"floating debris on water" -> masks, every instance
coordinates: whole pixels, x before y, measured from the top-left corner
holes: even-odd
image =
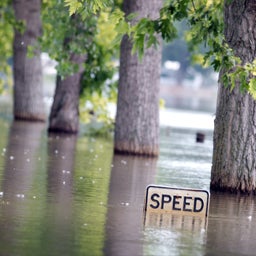
[[[125,206],[129,206],[129,203],[127,202],[122,202],[121,205]]]
[[[14,156],[10,156],[9,160],[10,158],[10,160],[14,160]]]
[[[6,148],[3,148],[2,153],[1,155],[4,156],[6,152]]]
[[[62,173],[65,174],[70,174],[70,171],[62,170]]]
[[[0,204],[3,205],[9,205],[11,203],[8,201],[3,201],[5,200],[1,201],[0,200]]]
[[[121,163],[125,165],[127,164],[127,161],[123,160],[121,160]]]
[[[25,195],[23,194],[16,194],[16,197],[19,198],[25,198]]]

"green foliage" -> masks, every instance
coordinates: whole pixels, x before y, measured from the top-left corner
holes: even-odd
[[[158,44],[157,38],[155,34],[155,26],[157,26],[156,21],[151,20],[147,18],[143,18],[133,27],[132,32],[133,46],[132,53],[138,52],[139,58],[142,58],[144,52],[145,44],[147,48],[153,45],[156,47]]]
[[[15,23],[12,7],[11,9],[11,1],[7,0],[2,0],[0,3],[0,67],[1,65],[0,74],[0,93],[4,93],[2,92],[11,86],[12,82],[12,78],[11,80],[12,75],[11,68],[9,64],[9,61],[12,55],[12,49],[13,31],[13,27]]]
[[[223,79],[223,83],[227,85],[230,85],[232,90],[236,85],[238,82],[240,85],[241,92],[243,92],[247,91],[251,94],[254,99],[256,99],[256,60],[255,60],[251,63],[247,63],[243,65],[242,66],[241,61],[238,61],[238,62],[234,64],[234,67],[224,74],[222,78]]]
[[[96,29],[96,19],[93,15],[84,22],[79,14],[69,16],[69,9],[63,5],[65,3],[55,0],[44,2],[42,10],[43,24],[43,28],[44,32],[42,38],[40,38],[40,43],[43,51],[47,52],[51,58],[58,62],[57,69],[58,73],[63,77],[70,75],[78,71],[78,65],[70,61],[70,55],[75,54],[81,55],[86,53]]]
[[[204,65],[211,64],[215,70],[215,71],[219,71],[222,63],[223,63],[222,57],[224,56],[223,53],[227,50],[223,48],[223,10],[223,1],[213,1],[199,0],[197,1],[184,1],[187,5],[186,11],[184,11],[184,4],[181,6],[182,10],[179,12],[183,13],[183,18],[186,18],[189,28],[186,34],[186,38],[190,51],[196,53],[200,52],[199,49],[202,43],[207,47],[208,51],[204,54],[204,58],[197,58],[204,60],[200,64]],[[172,14],[176,17],[176,11]]]
[[[91,47],[88,51],[85,66],[85,70],[82,81],[82,87],[80,101],[80,119],[82,123],[86,125],[87,133],[95,135],[105,135],[113,131],[114,121],[110,116],[108,110],[108,104],[111,102],[116,102],[117,94],[117,86],[116,81],[112,79],[113,75],[117,72],[117,67],[115,59],[112,57],[117,56],[119,48],[119,41],[116,39],[119,32],[116,31],[117,20],[123,20],[123,13],[116,9],[115,12],[102,12],[99,16],[97,22],[97,32],[93,40]],[[114,40],[116,43],[112,44]]]
[[[87,133],[95,135],[108,135],[113,131],[114,127],[114,122],[113,118],[111,118],[108,110],[108,106],[111,101],[116,101],[116,95],[115,90],[108,93],[103,93],[95,92],[92,94],[85,95],[81,98],[80,103],[80,119],[82,123],[86,126]]]
[[[69,9],[69,14],[70,16],[76,13],[81,13],[83,18],[86,18],[87,16],[91,16],[91,14],[96,14],[100,11],[106,8],[114,6],[113,5],[114,1],[112,0],[68,0],[64,0],[65,4]]]
[[[247,63],[242,66],[240,58],[236,57],[234,53],[225,41],[224,36],[224,23],[223,10],[224,0],[174,0],[165,2],[167,6],[163,7],[164,12],[169,12],[173,21],[185,19],[187,20],[189,27],[186,37],[190,51],[198,54],[200,45],[203,43],[208,49],[202,59],[202,55],[196,55],[194,56],[194,60],[201,61],[201,65],[211,65],[215,71],[225,70],[221,78],[223,83],[233,89],[238,82],[242,91],[248,90],[252,96],[256,98],[256,92],[254,92],[255,86],[255,63]]]
[[[86,66],[82,81],[82,87],[80,99],[80,121],[85,124],[87,129],[87,133],[95,135],[105,135],[113,131],[114,121],[110,116],[108,110],[108,104],[111,102],[116,102],[117,94],[117,86],[116,81],[112,79],[113,75],[117,72],[117,67],[113,58],[116,54],[117,47],[110,47],[112,38],[116,35],[111,35],[109,39],[102,37],[102,33],[105,34],[110,23],[104,22],[104,18],[100,17],[98,24],[98,33],[95,38],[95,40],[91,48],[88,52],[87,59],[85,64]]]
[[[141,18],[135,25],[130,28],[130,33],[133,43],[133,47],[132,51],[133,53],[137,52],[140,59],[144,53],[144,49],[152,46],[156,47],[159,43],[157,37],[159,34],[165,41],[170,41],[174,39],[177,35],[177,31],[174,25],[173,18],[169,11],[168,6],[161,9],[159,18],[154,20],[147,18]]]
[[[57,69],[58,73],[63,77],[76,73],[78,66],[70,61],[70,54],[84,54],[88,57],[85,63],[85,73],[83,79],[83,91],[87,90],[91,91],[99,89],[106,79],[113,77],[114,71],[112,58],[116,53],[118,48],[112,46],[112,42],[115,38],[117,34],[114,30],[115,24],[108,22],[112,20],[107,9],[98,16],[94,15],[89,16],[84,19],[79,13],[71,16],[69,16],[70,10],[66,7],[64,3],[56,0],[52,0],[45,3],[43,7],[44,34],[40,41],[42,46],[43,50],[49,53],[50,57],[58,62]]]

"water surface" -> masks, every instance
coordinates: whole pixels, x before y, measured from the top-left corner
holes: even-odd
[[[33,124],[26,122],[14,122],[2,115],[0,119],[1,136],[0,145],[0,255],[86,255],[90,256],[157,255],[255,255],[256,248],[255,199],[231,195],[211,194],[209,216],[205,219],[194,219],[176,216],[156,216],[145,222],[143,210],[146,185],[157,184],[179,187],[209,189],[212,149],[212,129],[203,128],[206,138],[204,143],[196,143],[195,135],[198,130],[194,124],[191,128],[168,125],[161,128],[160,143],[160,157],[156,159],[117,155],[113,154],[112,139],[53,134],[47,135],[45,125],[39,123]]]

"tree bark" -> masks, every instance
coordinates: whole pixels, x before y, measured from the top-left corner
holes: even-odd
[[[14,75],[14,118],[32,121],[45,121],[45,112],[43,98],[42,75],[42,71],[40,55],[41,53],[38,47],[34,50],[34,55],[31,59],[27,56],[28,46],[35,46],[38,38],[41,35],[42,27],[40,15],[41,7],[41,0],[14,0],[13,4],[16,20],[25,22],[25,32],[23,33],[15,29],[15,33],[13,46],[14,56],[14,63],[13,67]]]
[[[161,46],[157,49],[153,48],[146,49],[142,61],[139,60],[136,54],[131,55],[132,43],[126,35],[121,42],[121,49],[118,94],[117,111],[115,129],[115,137],[114,146],[115,152],[119,153],[139,155],[157,156],[159,149],[158,143],[159,123],[159,92],[161,53]],[[123,5],[126,15],[135,12],[139,13],[139,17],[145,17],[156,18],[159,14],[159,10],[161,6],[161,1],[152,0],[149,5],[147,0],[125,0]]]
[[[57,78],[54,100],[51,110],[48,130],[52,132],[77,133],[79,129],[79,105],[80,83],[82,74],[84,70],[83,68],[83,64],[86,60],[86,56],[84,55],[71,54],[70,61],[79,65],[80,67],[78,72],[63,79],[58,75]]]
[[[252,97],[247,93],[241,93],[239,89],[239,83],[237,82],[236,87],[232,90],[226,87],[222,84],[219,85],[218,99],[215,123],[214,136],[213,161],[210,187],[213,190],[248,193],[250,194],[255,192],[255,177],[256,165],[255,156],[256,134],[256,104]],[[226,0],[224,12],[225,30],[225,37],[228,44],[234,50],[235,55],[239,56],[244,63],[254,61],[256,54],[256,4],[255,0],[236,0],[230,1]]]

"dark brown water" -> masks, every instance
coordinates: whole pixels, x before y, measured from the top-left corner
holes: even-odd
[[[209,189],[212,148],[212,131],[205,131],[206,137],[205,143],[195,143],[195,129],[179,129],[170,127],[161,129],[161,153],[159,159],[154,159],[113,155],[111,139],[55,135],[47,136],[45,126],[41,124],[32,124],[24,122],[11,122],[5,118],[0,118],[1,133],[0,148],[0,255],[86,255],[90,256],[159,255],[256,255],[256,223],[255,198],[250,198],[219,194],[211,194],[209,217],[205,219],[192,219],[187,217],[169,216],[154,216],[149,220],[144,219],[143,208],[146,186],[153,183],[175,187],[185,187],[203,189]]]

